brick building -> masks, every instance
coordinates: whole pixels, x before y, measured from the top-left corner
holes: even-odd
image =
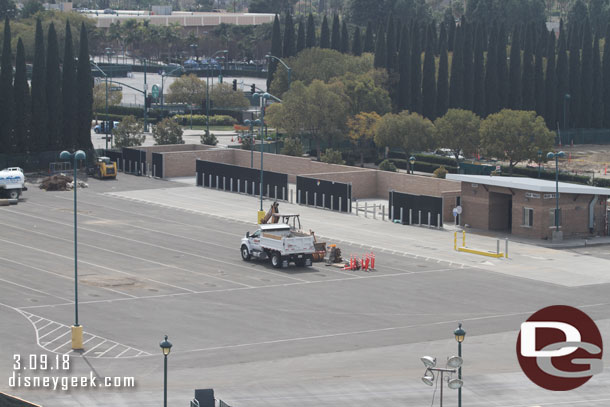
[[[462,225],[467,224],[474,228],[486,230],[503,231],[519,236],[542,239],[552,239],[555,230],[556,190],[556,182],[529,178],[448,174],[447,179],[461,181],[461,205],[463,209],[460,222]],[[559,182],[559,228],[564,238],[608,235],[608,199],[610,195],[610,189]],[[556,234],[555,238],[562,238]]]

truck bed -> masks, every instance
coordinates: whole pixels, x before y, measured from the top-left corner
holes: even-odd
[[[288,236],[282,236],[269,233],[263,233],[260,239],[260,244],[264,249],[268,249],[278,251],[283,255],[298,254],[311,254],[315,252],[313,235],[304,235],[292,233]]]

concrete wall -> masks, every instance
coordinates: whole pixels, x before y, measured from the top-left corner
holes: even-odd
[[[230,164],[233,164],[233,154],[234,150],[230,149],[212,149],[210,150],[180,151],[163,153],[164,178],[182,177],[189,176],[194,176],[196,171],[196,160],[199,159]]]
[[[175,144],[173,145],[160,145],[141,147],[132,147],[142,151],[146,151],[146,160],[147,164],[152,165],[152,153],[174,152],[185,151],[196,151],[213,149],[215,147],[211,146],[198,144]]]
[[[388,199],[388,191],[392,189],[401,192],[439,197],[443,197],[445,201],[443,212],[443,216],[446,221],[452,221],[452,210],[455,206],[455,198],[460,195],[460,182],[423,176],[389,172],[350,166],[323,163],[310,158],[295,157],[283,155],[265,153],[263,158],[264,170],[288,174],[289,183],[295,183],[297,175],[326,180],[352,184],[352,199],[375,198]],[[199,146],[197,151],[181,151],[176,147],[170,152],[164,153],[164,174],[166,178],[186,176],[192,176],[195,172],[195,160],[199,159],[235,165],[250,168],[252,160],[254,168],[260,168],[260,152],[254,152],[253,157],[250,151],[237,149],[222,149],[214,148],[206,150],[200,150],[206,146]],[[163,146],[154,146],[155,150],[159,153]]]

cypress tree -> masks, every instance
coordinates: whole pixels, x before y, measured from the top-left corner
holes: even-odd
[[[275,16],[272,32],[271,49],[271,55],[278,57],[282,54],[283,50],[282,46],[282,42],[279,19],[277,13]],[[266,86],[268,90],[269,89],[278,64],[277,60],[273,59],[270,59],[268,65],[268,69]]]
[[[497,57],[499,29],[492,29],[489,41],[487,57],[485,69],[485,113],[480,117],[498,112],[500,108],[500,101],[499,83],[498,73],[499,75],[498,62],[499,58]]]
[[[338,51],[341,51],[341,40],[340,23],[339,18],[337,14],[335,14],[333,18],[332,30],[331,41],[331,49]]]
[[[578,124],[580,128],[590,128],[591,126],[592,111],[593,107],[592,103],[593,89],[593,60],[592,37],[591,28],[587,18],[586,22],[583,26],[582,59],[581,68],[580,91],[580,95],[579,99],[580,103],[580,112]]]
[[[386,47],[385,34],[382,26],[380,23],[376,38],[375,52],[374,61],[374,68],[385,68],[386,64],[386,52],[385,45]]]
[[[20,37],[17,45],[15,71],[14,86],[15,130],[13,134],[12,147],[13,152],[28,152],[31,145],[29,141],[30,127],[30,111],[31,105],[29,87],[27,77],[24,46]]]
[[[352,48],[352,54],[356,56],[360,56],[362,53],[362,49],[361,36],[360,29],[357,25],[354,32],[354,36]]]
[[[365,33],[365,37],[363,47],[363,52],[367,52],[371,53],[375,51],[375,44],[373,36],[373,30],[371,21],[368,21],[367,26]]]
[[[460,108],[463,104],[463,97],[464,87],[463,80],[464,76],[463,69],[463,61],[462,57],[463,53],[463,29],[460,25],[456,30],[454,39],[453,52],[451,67],[451,75],[449,97],[449,108]]]
[[[592,99],[592,105],[591,128],[603,128],[603,97],[602,80],[599,45],[599,34],[596,34],[593,46],[593,65],[592,74],[593,78]]]
[[[321,48],[325,49],[330,48],[330,34],[328,25],[327,16],[325,15],[322,22],[320,40],[320,48]]]
[[[314,19],[312,14],[310,13],[307,20],[307,30],[306,45],[305,43],[306,48],[312,48],[316,46],[316,31]]]
[[[603,103],[604,113],[603,115],[604,127],[610,128],[610,39],[610,23],[607,24],[606,31],[605,40],[603,55],[602,75],[603,81]]]
[[[419,38],[420,32],[419,27],[417,22],[414,22],[412,29],[411,40],[412,38],[411,53],[411,67],[410,71],[411,76],[410,81],[411,93],[410,110],[421,114],[422,110],[421,87],[421,51]]]
[[[440,26],[440,31],[437,49],[437,53],[440,57],[441,51],[442,53],[441,46],[441,42],[443,37],[444,37],[446,42],[447,40],[447,36],[446,25],[443,23],[441,23]]]
[[[436,107],[435,103],[436,93],[436,79],[435,56],[435,46],[433,38],[432,27],[429,27],[427,36],[422,78],[422,115],[432,121],[436,116]]]
[[[519,45],[520,44],[519,31],[518,27],[514,27],[511,43],[510,60],[509,83],[508,104],[511,109],[520,110],[522,105],[521,92],[521,53]]]
[[[525,110],[531,111],[535,109],[535,90],[533,53],[533,49],[535,42],[534,37],[533,26],[531,23],[527,25],[522,67],[522,79],[521,84],[522,88],[522,109]]]
[[[448,62],[447,37],[446,31],[441,28],[441,31],[439,39],[440,50],[439,61],[439,66],[437,84],[436,109],[436,116],[441,117],[448,111],[449,93]]]
[[[2,53],[0,65],[0,152],[10,153],[13,149],[13,133],[15,120],[13,84],[13,72],[11,42],[11,33],[10,29],[9,18],[6,17],[4,25],[4,32]]]
[[[576,32],[573,32],[571,38],[571,45],[569,49],[569,55],[568,59],[569,65],[569,91],[570,97],[567,101],[568,129],[579,125],[580,105],[580,82],[581,76],[580,45],[577,41],[578,36]]]
[[[448,51],[452,53],[454,49],[453,49],[455,42],[456,26],[455,21],[451,21],[450,23],[449,21],[448,32]]]
[[[386,44],[386,56],[385,67],[389,74],[395,71],[395,67],[397,63],[396,58],[396,53],[397,51],[396,46],[395,31],[393,23],[393,18],[390,16],[387,27]]]
[[[342,53],[346,54],[350,52],[349,37],[348,29],[347,28],[347,24],[345,20],[344,19],[342,23],[341,38],[341,44],[340,49]]]
[[[544,34],[540,34],[538,38],[535,56],[534,81],[535,95],[535,109],[538,115],[544,117],[546,110],[545,104],[546,100],[546,93],[544,77],[544,64],[543,60],[545,45],[547,39]]]
[[[480,117],[484,117],[486,109],[485,100],[485,80],[484,57],[484,41],[485,43],[484,23],[479,23],[476,28],[474,40],[475,40],[474,50],[473,67],[473,111]]]
[[[42,27],[40,19],[37,18],[35,36],[35,46],[34,59],[32,71],[31,90],[31,97],[32,129],[30,138],[32,142],[31,147],[31,151],[44,151],[48,143],[48,114],[45,79],[45,57],[43,33]],[[89,61],[88,53],[85,58],[88,67]],[[87,128],[90,136],[90,120]]]
[[[61,79],[59,56],[59,50],[56,32],[52,21],[48,30],[46,68],[46,89],[48,113],[48,132],[49,138],[47,148],[49,151],[58,150],[64,147],[62,137],[63,130],[62,117],[62,100],[60,87]]]
[[[283,58],[288,58],[294,56],[296,52],[295,49],[295,44],[294,23],[291,14],[287,14],[286,17],[285,22],[282,54]]]
[[[544,116],[548,129],[556,129],[556,91],[557,87],[556,66],[555,34],[552,30],[551,30],[548,40],[546,58],[545,96],[545,112]]]
[[[410,87],[410,68],[411,62],[409,29],[408,25],[404,25],[402,29],[399,57],[399,72],[398,95],[398,111],[409,109],[411,92]]]
[[[76,95],[75,82],[76,78],[75,65],[71,27],[69,21],[66,21],[65,38],[62,77],[62,100],[63,122],[63,148],[74,149],[76,142],[76,125],[77,121],[76,110]]]
[[[93,95],[93,80],[89,63],[88,37],[86,27],[83,21],[81,26],[80,35],[80,44],[77,69],[77,77],[76,81],[77,85],[76,91],[77,99],[77,112],[78,116],[77,131],[77,147],[88,150],[92,149],[91,136],[91,130]]]
[[[497,37],[497,63],[496,63],[498,71],[497,77],[498,95],[498,110],[508,107],[509,83],[507,61],[507,39],[505,30],[503,25],[500,26]]]
[[[463,26],[464,41],[462,58],[464,78],[463,83],[464,88],[463,93],[462,105],[461,107],[467,110],[473,110],[474,100],[474,81],[473,58],[474,51],[473,48],[473,24],[468,23]]]
[[[569,93],[569,80],[568,61],[565,36],[559,35],[559,48],[557,58],[556,71],[557,81],[556,104],[557,112],[556,117],[559,124],[559,128],[563,129],[568,126],[567,119],[564,114],[564,96]]]
[[[296,49],[296,54],[300,53],[305,47],[305,32],[304,21],[302,17],[301,17],[299,21],[298,32],[297,36]]]

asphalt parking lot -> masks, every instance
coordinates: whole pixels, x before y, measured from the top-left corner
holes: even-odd
[[[46,406],[159,406],[162,400],[163,358],[158,344],[166,334],[174,346],[169,357],[169,406],[187,406],[195,388],[215,388],[217,397],[235,406],[427,405],[434,391],[419,381],[424,370],[418,358],[429,353],[441,359],[456,352],[456,343],[451,334],[461,320],[466,328],[464,406],[533,406],[568,405],[607,406],[610,402],[607,370],[576,391],[560,394],[545,391],[532,384],[519,370],[514,351],[518,327],[531,313],[547,305],[561,303],[580,307],[595,319],[605,336],[610,332],[608,284],[569,287],[481,270],[430,258],[417,258],[402,252],[376,253],[377,271],[345,271],[317,263],[311,268],[274,269],[267,263],[241,261],[238,239],[256,227],[226,214],[224,218],[116,197],[124,191],[146,189],[162,197],[176,191],[175,202],[192,197],[202,201],[211,200],[203,188],[185,189],[183,184],[119,174],[118,181],[89,180],[90,187],[79,191],[79,319],[85,330],[85,354],[70,353],[69,328],[74,322],[73,283],[74,279],[72,192],[44,192],[32,186],[18,206],[0,207],[0,267],[0,326],[4,327],[0,342],[5,351],[0,353],[0,389]],[[8,376],[13,374],[13,355],[72,355],[70,375],[134,376],[136,388],[57,391],[8,386]],[[365,240],[358,245],[340,243],[344,255],[369,253]],[[445,404],[454,405],[457,393],[446,389]],[[259,201],[250,197],[254,214]]]

